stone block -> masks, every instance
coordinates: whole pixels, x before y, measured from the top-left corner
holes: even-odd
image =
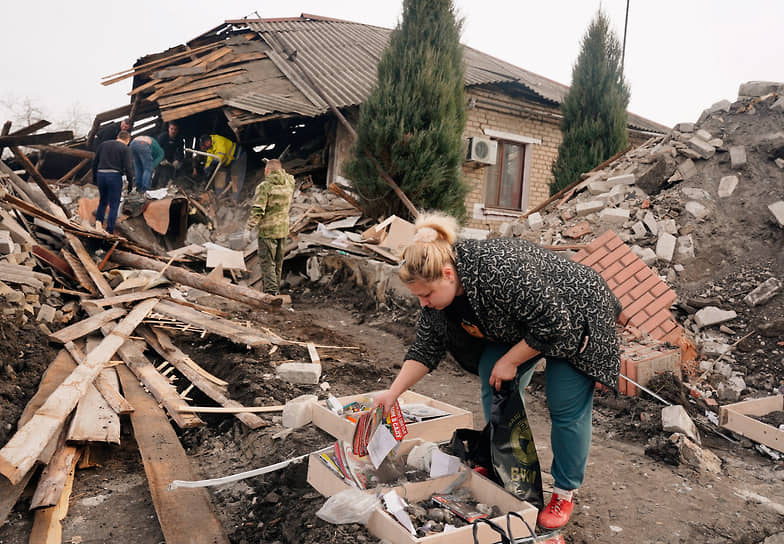
[[[672,405],[662,408],[661,412],[662,422],[662,427],[665,432],[677,432],[685,435],[697,444],[701,444],[701,440],[695,424],[688,415],[682,405]]]
[[[635,181],[635,177],[634,174],[625,174],[621,175],[608,178],[606,183],[611,186],[620,185],[634,185]]]
[[[4,231],[0,231],[0,255],[6,255],[10,254],[14,252],[14,243],[12,239],[9,231]]]
[[[277,375],[282,379],[295,384],[314,385],[318,384],[321,374],[321,365],[310,363],[283,363],[277,367]]]
[[[768,208],[773,215],[779,227],[784,228],[784,201],[778,201],[769,205]]]
[[[644,224],[652,234],[656,235],[659,231],[658,223],[655,218],[652,212],[647,212],[642,220]]]
[[[710,195],[702,189],[685,187],[681,188],[681,192],[689,199],[694,200],[710,200]]]
[[[722,177],[719,184],[718,193],[719,198],[726,198],[732,195],[738,184],[738,177],[733,175],[734,176],[726,176]]]
[[[55,317],[56,309],[46,303],[41,306],[36,319],[43,323],[52,323]]]
[[[584,216],[601,211],[606,205],[601,201],[594,200],[594,201],[581,202],[576,205],[576,214],[579,216]]]
[[[533,230],[537,230],[543,227],[544,223],[542,216],[538,211],[529,215],[527,219],[529,227]]]
[[[689,179],[698,172],[695,164],[692,159],[687,159],[678,164],[677,169],[678,173],[682,176],[683,180]]]
[[[708,209],[703,205],[698,202],[694,201],[688,201],[685,206],[686,211],[698,220],[700,221],[706,218],[710,213]]]
[[[660,233],[663,232],[670,234],[675,235],[677,234],[678,230],[677,224],[676,224],[674,219],[666,219],[658,222],[658,229]]]
[[[709,114],[715,113],[720,111],[729,112],[731,107],[731,103],[725,99],[712,104],[707,110]]]
[[[753,307],[763,304],[771,299],[782,289],[782,282],[776,278],[770,278],[752,290],[743,300],[746,304]]]
[[[656,254],[653,249],[649,248],[643,248],[637,245],[635,245],[630,248],[632,252],[644,262],[648,267],[656,262],[657,258]]]
[[[596,181],[588,184],[587,187],[589,194],[594,195],[602,194],[608,192],[612,186],[608,183],[603,181]]]
[[[731,166],[734,170],[742,167],[747,163],[747,156],[745,146],[731,146],[729,149]]]
[[[722,310],[719,308],[712,306],[706,306],[695,313],[694,318],[696,325],[700,328],[702,328],[726,322],[736,318],[737,316],[736,312],[731,310]]]
[[[784,96],[778,98],[770,107],[771,110],[779,112],[784,112]]]
[[[632,227],[633,234],[637,237],[641,237],[646,236],[648,232],[643,222],[638,220]]]
[[[695,128],[695,123],[691,122],[682,122],[675,125],[674,129],[680,132],[685,133],[690,133],[694,132]]]
[[[293,399],[285,404],[282,415],[282,425],[287,428],[298,428],[304,426],[312,421],[312,412],[313,404],[318,401],[317,395],[303,395]]]
[[[600,219],[604,222],[614,224],[622,224],[630,219],[630,214],[629,210],[621,208],[604,208],[599,214]]]
[[[509,238],[513,236],[512,227],[512,222],[502,222],[498,227],[499,233],[501,237]]]
[[[655,253],[658,259],[667,262],[671,262],[674,254],[677,240],[676,237],[671,234],[665,232],[660,234],[658,238]]]
[[[740,84],[738,95],[740,97],[760,97],[770,93],[784,94],[784,83],[779,82],[759,81],[751,81]]]
[[[696,131],[695,136],[699,137],[701,139],[706,142],[709,142],[713,137],[711,133],[706,130],[702,129],[700,129]]]
[[[695,152],[702,158],[706,160],[711,158],[715,153],[715,148],[706,141],[701,138],[694,136],[688,140],[688,144],[690,148]]]
[[[693,237],[689,234],[690,235],[681,236],[677,238],[677,252],[680,260],[684,260],[691,259],[695,257]]]
[[[784,158],[776,158],[774,162],[778,168],[783,169],[784,169]]]

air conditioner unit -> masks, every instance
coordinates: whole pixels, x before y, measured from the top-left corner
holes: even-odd
[[[467,160],[485,164],[495,164],[497,155],[497,142],[486,138],[476,137],[469,138],[468,153]]]

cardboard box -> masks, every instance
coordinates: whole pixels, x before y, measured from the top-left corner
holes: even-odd
[[[410,440],[418,438],[432,442],[442,442],[450,440],[455,429],[462,428],[473,428],[473,417],[471,412],[411,391],[406,391],[399,398],[399,404],[424,404],[448,412],[450,415],[420,422],[407,424],[408,433],[404,440]],[[352,441],[356,424],[333,412],[326,407],[326,400],[313,405],[312,414],[313,424],[335,437],[345,441]],[[354,401],[370,397],[377,392],[338,398],[344,406]]]
[[[772,412],[784,410],[784,396],[776,395],[757,399],[748,400],[720,407],[719,412],[719,424],[723,427],[778,451],[784,453],[784,431],[748,416],[760,417]]]
[[[374,511],[368,522],[368,530],[377,537],[396,544],[474,544],[472,525],[466,525],[454,531],[418,538],[408,532],[382,505]],[[497,525],[506,528],[506,513],[513,511],[524,517],[531,526],[535,528],[537,509],[527,502],[519,499],[498,485],[463,465],[460,472],[467,473],[466,480],[458,487],[468,487],[473,497],[483,503],[497,506],[503,514],[493,520]],[[331,470],[319,459],[318,452],[309,455],[307,482],[323,495],[331,496],[351,486]],[[455,474],[418,482],[411,482],[395,488],[398,494],[411,504],[427,499],[433,494],[442,492],[459,476]],[[491,544],[497,542],[498,535],[485,524],[479,524],[477,535],[479,544]],[[515,538],[523,538],[530,535],[522,520],[512,517],[512,530]],[[406,455],[416,444],[422,444],[421,439],[402,442],[398,455]],[[376,489],[368,489],[367,493],[374,493]]]

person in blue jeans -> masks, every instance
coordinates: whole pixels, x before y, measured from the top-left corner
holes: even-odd
[[[134,160],[134,166],[137,179],[137,183],[136,188],[140,193],[144,193],[150,189],[151,180],[153,172],[160,163],[164,157],[164,152],[157,140],[149,136],[136,136],[131,143],[130,147]],[[133,187],[129,185],[129,190]]]
[[[131,152],[128,146],[131,140],[129,132],[121,129],[116,140],[109,140],[100,144],[95,153],[92,165],[92,173],[99,190],[99,204],[95,213],[97,230],[104,230],[104,219],[106,218],[105,230],[113,234],[121,200],[124,174],[130,187],[134,183],[134,172]],[[108,206],[108,218],[106,212]]]
[[[523,396],[540,356],[546,357],[547,403],[552,423],[551,430],[553,492],[549,504],[539,512],[537,523],[546,530],[560,528],[568,522],[573,508],[574,492],[583,483],[591,441],[592,407],[594,389],[596,381],[616,389],[620,368],[620,351],[615,323],[621,310],[620,303],[597,272],[522,239],[498,238],[483,240],[457,240],[457,221],[441,213],[423,214],[416,220],[414,241],[404,251],[398,276],[422,305],[413,342],[405,356],[402,368],[388,390],[375,395],[373,404],[388,412],[400,395],[436,367],[448,350],[465,369],[479,374],[485,420],[489,419],[493,389],[500,390],[503,383],[519,377],[519,394]],[[470,345],[479,347],[477,361],[468,362],[465,353],[469,349],[456,343],[461,336],[472,339]]]

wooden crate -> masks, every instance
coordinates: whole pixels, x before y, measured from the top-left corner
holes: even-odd
[[[375,510],[368,521],[368,530],[377,537],[395,544],[473,544],[472,526],[468,525],[451,532],[418,538],[411,534],[393,517],[388,513],[382,505]],[[497,506],[503,514],[492,521],[506,529],[506,513],[514,511],[524,517],[531,526],[535,528],[537,509],[527,502],[519,499],[495,483],[462,465],[461,472],[467,472],[466,480],[459,486],[469,488],[474,498],[483,503]],[[323,495],[330,496],[349,488],[350,484],[330,470],[318,457],[318,453],[313,453],[309,458],[307,482]],[[395,488],[398,494],[410,503],[415,503],[429,498],[432,494],[444,491],[459,475],[453,475],[417,482],[411,482]],[[479,544],[491,544],[497,542],[498,535],[485,524],[480,524],[477,535]],[[512,532],[517,539],[525,537],[530,534],[521,520],[512,517]],[[403,441],[400,447],[399,455],[407,454],[413,446],[422,443],[422,440]],[[367,493],[374,493],[376,489],[369,489]]]
[[[784,453],[784,430],[778,429],[748,416],[760,417],[772,412],[784,410],[784,395],[776,395],[757,399],[748,400],[719,407],[719,425],[743,436],[767,446],[780,452]]]
[[[459,428],[473,428],[473,417],[471,412],[411,391],[406,391],[399,398],[399,404],[413,403],[424,404],[448,412],[450,415],[415,423],[407,424],[408,433],[404,440],[410,440],[418,438],[432,442],[442,442],[450,440],[454,431]],[[313,404],[312,415],[313,424],[335,437],[342,440],[351,442],[356,424],[336,414],[328,409],[325,401]],[[343,397],[338,399],[343,405],[370,397],[377,392]]]

